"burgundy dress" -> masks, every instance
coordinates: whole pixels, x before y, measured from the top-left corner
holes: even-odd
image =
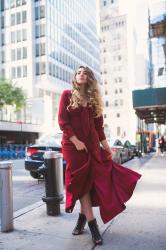
[[[131,197],[137,182],[141,175],[134,171],[126,168],[105,157],[106,151],[101,149],[100,142],[105,139],[103,124],[103,117],[95,118],[94,119],[92,109],[89,105],[86,107],[81,107],[74,109],[71,108],[67,111],[67,107],[69,104],[69,100],[71,96],[71,90],[65,90],[62,94],[60,102],[58,118],[60,128],[63,132],[62,145],[62,152],[67,164],[66,167],[65,179],[66,191],[66,212],[72,212],[76,202],[80,198],[89,191],[91,196],[92,206],[99,206],[101,217],[104,223],[108,222],[110,220],[125,209],[124,203]],[[68,139],[75,134],[78,139],[85,143],[88,150],[88,154],[85,150],[78,151],[73,143]]]

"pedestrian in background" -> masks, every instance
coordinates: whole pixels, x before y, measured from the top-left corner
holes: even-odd
[[[160,140],[159,138],[159,145],[162,155],[164,153],[165,145],[165,143],[164,136],[161,136]]]
[[[102,105],[102,101],[97,82],[93,72],[88,67],[80,66],[74,76],[72,83],[72,90],[66,90],[62,93],[60,102],[58,118],[60,128],[63,132],[62,145],[62,152],[67,165],[66,166],[65,180],[66,192],[66,212],[70,213],[73,211],[76,201],[80,200],[80,213],[75,227],[73,231],[73,235],[78,235],[83,233],[86,222],[87,222],[92,235],[92,238],[95,245],[102,244],[102,240],[97,223],[93,213],[92,207],[99,207],[101,217],[104,223],[106,223],[125,209],[124,203],[131,197],[136,184],[141,175],[127,168],[117,164],[111,160],[111,150],[105,136],[103,124]]]

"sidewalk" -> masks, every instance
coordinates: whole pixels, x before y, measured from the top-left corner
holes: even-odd
[[[152,156],[146,156],[140,159],[134,159],[131,161],[124,164],[125,165],[140,172],[143,176],[141,180],[138,184],[133,196],[127,204],[127,209],[113,220],[110,222],[104,225],[99,217],[99,213],[97,207],[94,211],[97,218],[104,241],[103,246],[95,247],[95,249],[112,250],[162,250],[166,249],[166,218],[166,156],[154,155]],[[61,216],[55,217],[47,216],[45,204],[41,201],[21,210],[17,211],[15,214],[14,224],[15,230],[10,233],[0,233],[0,250],[37,250],[41,249],[54,250],[86,250],[94,249],[89,232],[87,227],[84,235],[78,236],[72,236],[71,233],[78,215],[79,207],[79,203],[72,214],[66,214],[64,211],[64,204],[61,205]]]

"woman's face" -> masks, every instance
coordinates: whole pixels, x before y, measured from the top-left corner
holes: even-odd
[[[83,68],[79,68],[77,71],[75,78],[76,78],[76,82],[80,85],[85,85],[87,82],[88,78],[87,71]]]

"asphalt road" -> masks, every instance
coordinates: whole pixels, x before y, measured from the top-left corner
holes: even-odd
[[[40,181],[34,179],[30,176],[29,172],[25,170],[24,165],[24,160],[22,159],[20,160],[13,160],[13,203],[14,211],[16,211],[34,203],[40,200],[41,200],[41,198],[44,194],[45,190],[44,185],[44,181],[40,180]]]

